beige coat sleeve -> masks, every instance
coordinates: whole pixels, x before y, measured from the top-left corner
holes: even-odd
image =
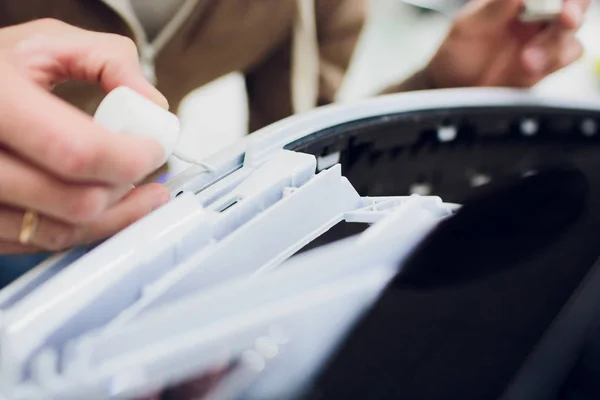
[[[317,103],[321,105],[331,103],[340,87],[349,64],[366,18],[367,8],[367,0],[314,0],[319,56],[319,83]],[[291,62],[292,34],[291,29],[289,36],[285,37],[277,48],[261,62],[245,73],[250,112],[250,132],[293,114],[291,90]]]

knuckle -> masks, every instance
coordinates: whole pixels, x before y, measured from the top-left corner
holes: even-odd
[[[61,224],[57,224],[52,230],[48,238],[44,244],[47,250],[58,251],[71,247],[77,243],[78,239],[78,233],[77,229],[73,226]]]
[[[46,30],[60,30],[65,28],[69,26],[69,25],[62,21],[57,19],[46,17],[48,18],[44,18],[34,21],[33,24],[35,24],[39,29]]]
[[[60,161],[60,165],[64,174],[70,177],[81,177],[86,175],[92,167],[94,162],[94,153],[92,149],[87,149],[83,147],[78,147],[71,144],[67,144],[60,147],[55,153]]]
[[[111,45],[119,49],[125,53],[133,55],[134,53],[137,57],[138,51],[137,46],[133,40],[129,37],[116,34],[108,34],[111,41]]]
[[[75,223],[83,223],[92,219],[102,212],[107,207],[107,189],[101,188],[89,188],[83,190],[78,194],[73,197],[66,211],[67,215],[66,216],[69,221]]]

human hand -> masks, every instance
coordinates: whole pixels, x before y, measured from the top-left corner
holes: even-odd
[[[167,99],[145,79],[141,71],[136,44],[128,38],[118,35],[84,30],[53,19],[42,19],[31,22],[0,29],[0,57],[11,62],[26,77],[46,89],[52,89],[55,85],[69,80],[82,81],[100,84],[106,93],[125,82],[132,89],[167,109],[168,105]]]
[[[589,0],[565,0],[563,11],[559,19],[551,23],[522,23],[519,19],[524,0],[471,0],[462,10],[455,20],[446,38],[424,72],[434,88],[455,87],[484,86],[531,87],[550,74],[565,67],[579,59],[583,53],[582,45],[575,36],[584,19],[584,15],[589,5]]]
[[[43,20],[0,30],[0,120],[0,253],[21,253],[63,249],[79,243],[88,243],[110,236],[169,200],[169,192],[161,185],[153,184],[132,188],[134,184],[159,167],[164,159],[164,151],[158,142],[140,137],[117,135],[107,131],[85,114],[45,90],[68,79],[99,83],[107,92],[119,86],[128,86],[167,108],[166,100],[141,74],[135,47],[130,40],[114,35],[84,31],[56,21]],[[39,217],[36,231],[28,243],[20,243],[19,234],[26,209],[35,211]]]

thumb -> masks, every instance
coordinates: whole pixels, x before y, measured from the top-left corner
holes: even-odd
[[[471,0],[465,5],[458,18],[469,24],[473,28],[488,28],[507,24],[515,19],[521,11],[523,6],[523,0]]]
[[[131,39],[118,35],[88,31],[55,21],[51,23],[39,22],[41,26],[34,30],[34,34],[25,36],[15,47],[13,53],[20,65],[25,66],[31,78],[44,87],[51,87],[58,83],[70,80],[84,81],[100,84],[106,93],[120,86],[127,86],[168,110],[168,103],[165,97],[149,82],[144,77],[140,66],[136,45]]]

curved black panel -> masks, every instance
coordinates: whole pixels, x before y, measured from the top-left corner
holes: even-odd
[[[597,269],[600,250],[600,159],[596,157],[579,157],[566,167],[542,169],[537,175],[491,184],[474,192],[460,212],[436,229],[405,264],[402,270],[371,309],[354,328],[321,373],[306,398],[323,399],[404,399],[449,400],[459,399],[486,400],[499,398],[515,378],[541,340],[591,271]],[[550,348],[544,362],[566,363],[561,347]],[[525,382],[528,388],[553,386],[548,376],[534,374],[535,383]],[[578,321],[578,330],[595,325],[595,321]],[[530,400],[538,399],[529,392],[528,397],[512,397]]]
[[[526,260],[533,259],[546,252],[553,252],[550,248],[568,232],[571,225],[577,221],[585,208],[588,194],[588,183],[580,171],[570,168],[552,168],[537,174],[519,179],[505,179],[475,190],[455,217],[441,223],[435,233],[422,243],[418,256],[408,262],[402,272],[402,276],[397,283],[412,288],[428,289],[440,286],[451,286],[484,277],[507,268],[515,268]]]
[[[480,184],[514,175],[525,175],[549,165],[569,161],[581,156],[594,155],[600,157],[600,113],[581,110],[539,107],[522,108],[516,107],[441,109],[409,112],[360,120],[326,129],[289,144],[286,148],[320,156],[339,152],[343,173],[363,196],[409,195],[415,188],[426,189],[430,194],[441,196],[445,201],[460,203]],[[356,233],[366,227],[343,224],[322,235],[305,249],[313,248]],[[438,136],[438,127],[452,127],[456,129],[456,139],[444,142]],[[526,135],[532,124],[537,129],[533,135]]]
[[[407,195],[414,184],[427,184],[432,194],[442,196],[446,201],[461,202],[477,182],[477,177],[483,175],[493,180],[509,174],[525,174],[549,162],[553,164],[582,153],[600,153],[600,113],[585,111],[545,108],[502,107],[493,109],[467,108],[410,112],[364,119],[326,129],[289,144],[286,148],[321,156],[340,151],[343,172],[362,195],[378,196],[385,195]],[[456,127],[456,139],[449,141],[438,139],[438,127]],[[524,125],[535,123],[537,131],[528,137]]]

